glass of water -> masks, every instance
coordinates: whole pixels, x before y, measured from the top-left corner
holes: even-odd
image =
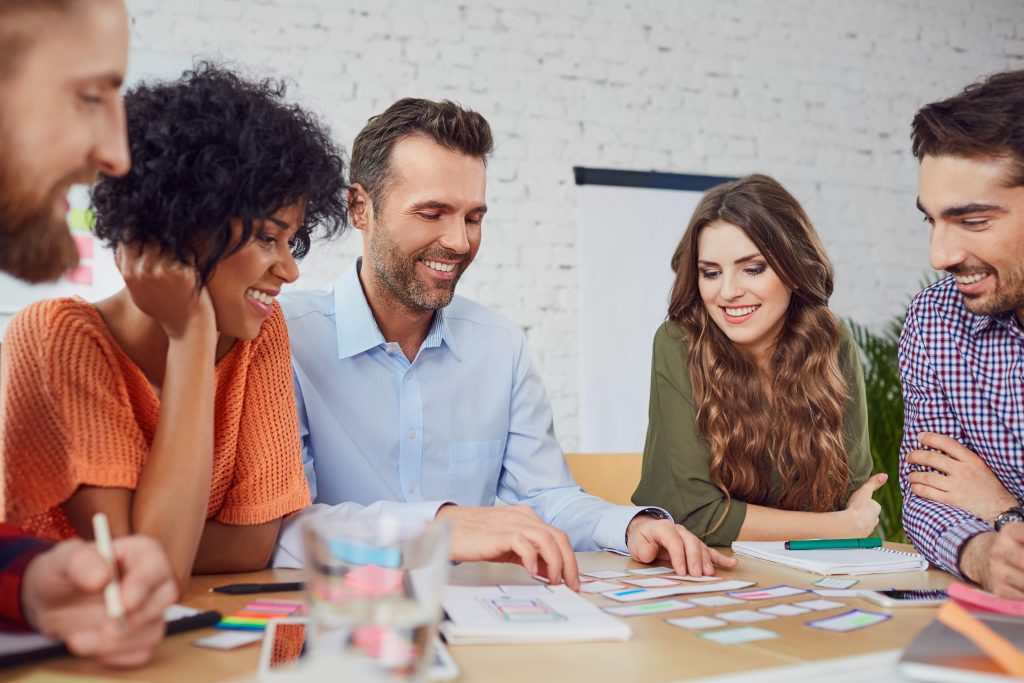
[[[330,524],[312,517],[304,522],[309,611],[308,664],[338,680],[374,682],[423,681],[441,613],[440,598],[449,573],[449,528],[445,523],[409,524],[388,516],[374,516]]]

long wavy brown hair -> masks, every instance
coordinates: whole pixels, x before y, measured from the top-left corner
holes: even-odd
[[[833,268],[816,233],[800,204],[775,179],[762,175],[752,175],[710,189],[698,205],[671,262],[676,277],[669,304],[669,318],[680,323],[689,336],[688,366],[694,394],[698,429],[710,446],[711,481],[731,498],[791,510],[825,512],[844,506],[850,475],[842,432],[844,408],[850,394],[839,366],[840,323],[826,305],[833,290]],[[747,235],[792,294],[783,327],[772,346],[766,373],[735,345],[712,320],[702,300],[698,283],[698,236],[705,227],[718,220],[733,224]],[[774,471],[781,479],[780,496],[773,501]]]

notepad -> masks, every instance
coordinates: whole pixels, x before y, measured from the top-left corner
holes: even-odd
[[[870,574],[921,571],[927,570],[928,564],[923,556],[913,553],[907,553],[884,548],[870,548],[819,550],[786,550],[783,542],[744,542],[739,541],[731,543],[734,554],[767,561],[823,575],[848,574]]]

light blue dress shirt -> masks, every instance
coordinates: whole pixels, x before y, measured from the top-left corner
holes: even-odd
[[[344,517],[359,509],[411,521],[432,520],[441,504],[492,506],[496,500],[530,506],[541,519],[567,533],[576,551],[610,549],[625,552],[625,529],[633,517],[647,508],[614,505],[584,492],[575,484],[554,434],[552,412],[541,379],[532,365],[523,332],[511,322],[483,306],[458,296],[435,314],[429,333],[411,363],[397,343],[385,341],[361,288],[357,261],[329,289],[289,293],[280,297],[290,334],[303,459],[317,513]],[[286,526],[274,566],[297,565],[301,544],[297,530]]]

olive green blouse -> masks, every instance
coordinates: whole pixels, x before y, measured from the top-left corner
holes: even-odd
[[[640,482],[632,497],[634,504],[662,507],[672,514],[677,521],[710,545],[728,545],[737,538],[746,514],[747,503],[733,498],[724,519],[715,530],[709,533],[725,511],[727,498],[711,481],[709,446],[697,429],[692,387],[687,364],[688,342],[685,330],[676,322],[668,321],[658,329],[654,341],[648,427]],[[866,481],[872,470],[863,374],[858,350],[849,331],[843,325],[839,356],[840,367],[849,389],[850,399],[844,414],[843,433],[851,474],[851,483],[846,498]],[[771,499],[777,501],[783,485],[776,471]],[[837,502],[836,509],[844,509],[846,499]]]

